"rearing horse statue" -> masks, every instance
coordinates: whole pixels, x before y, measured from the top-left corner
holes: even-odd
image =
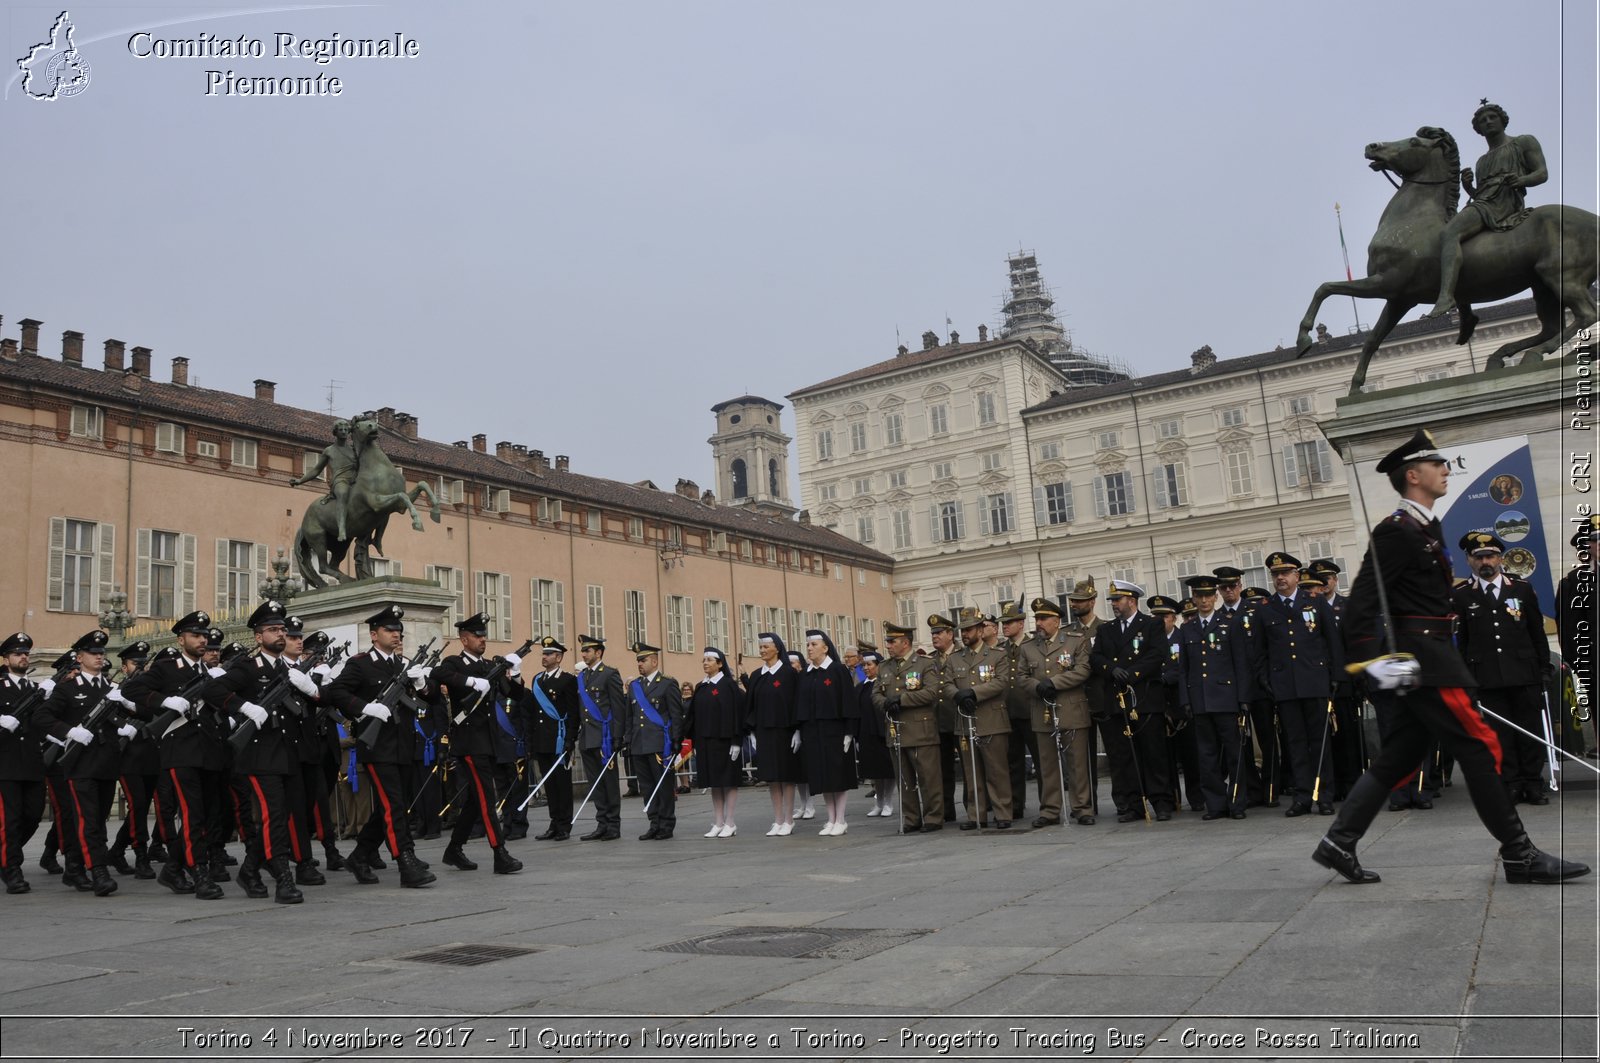
[[[1441,237],[1459,202],[1459,150],[1453,137],[1441,128],[1424,126],[1408,139],[1367,145],[1364,153],[1372,169],[1400,176],[1401,184],[1384,211],[1368,249],[1367,277],[1352,281],[1330,281],[1319,286],[1299,327],[1296,356],[1303,356],[1312,346],[1311,328],[1325,298],[1340,295],[1382,299],[1386,302],[1365,343],[1351,385],[1352,394],[1363,386],[1371,357],[1402,317],[1416,306],[1431,302],[1439,291]],[[1541,330],[1534,336],[1502,345],[1488,358],[1485,371],[1502,369],[1508,356],[1527,351],[1518,368],[1534,366],[1581,330],[1594,326],[1598,314],[1591,290],[1600,260],[1600,218],[1588,211],[1563,205],[1538,206],[1511,231],[1479,233],[1463,245],[1462,267],[1456,291],[1462,321],[1457,344],[1467,341],[1478,319],[1468,304],[1504,300],[1531,288]]]
[[[370,552],[382,553],[383,534],[391,513],[409,513],[415,531],[423,530],[422,520],[413,503],[419,496],[426,495],[431,508],[430,517],[436,524],[441,518],[437,499],[424,480],[407,490],[405,479],[376,442],[381,429],[375,419],[365,415],[353,422],[349,436],[357,458],[357,474],[347,499],[346,538],[339,538],[337,515],[330,496],[319,499],[307,508],[293,545],[298,569],[310,588],[325,586],[328,578],[342,582],[350,578],[338,568],[353,547],[357,580],[374,576]]]

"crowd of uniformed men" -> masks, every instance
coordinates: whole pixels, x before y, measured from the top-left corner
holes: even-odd
[[[89,631],[55,664],[54,678],[30,678],[32,639],[20,631],[0,643],[0,871],[9,894],[29,892],[21,855],[50,805],[52,824],[39,865],[70,887],[104,897],[118,890],[112,870],[210,900],[235,880],[246,895],[295,904],[332,869],[373,885],[388,853],[407,888],[436,881],[412,842],[451,823],[444,864],[476,870],[464,847],[481,835],[498,874],[522,869],[506,843],[527,836],[527,806],[538,796],[550,819],[539,840],[567,840],[574,824],[574,759],[582,758],[584,799],[596,808],[592,842],[621,837],[621,781],[629,767],[650,824],[641,841],[673,837],[678,768],[688,762],[714,802],[710,838],[734,836],[737,791],[755,777],[772,795],[771,837],[787,835],[825,799],[824,837],[846,833],[845,795],[864,784],[872,788],[869,816],[896,816],[902,832],[934,832],[957,820],[956,789],[966,795],[960,829],[1008,830],[1024,818],[1031,759],[1039,809],[1033,828],[1097,822],[1099,747],[1117,821],[1168,820],[1186,806],[1204,821],[1245,819],[1251,807],[1329,816],[1369,763],[1359,665],[1347,671],[1338,565],[1277,552],[1268,558],[1273,588],[1244,587],[1237,568],[1190,577],[1181,603],[1114,579],[1107,592],[1112,618],[1102,619],[1092,578],[1063,596],[927,618],[931,649],[914,647],[918,630],[886,622],[883,645],[837,649],[823,631],[807,632],[804,654],[788,651],[777,633],[759,635],[760,663],[738,677],[719,648],[708,648],[692,685],[661,675],[658,648],[634,644],[637,679],[606,663],[603,638],[581,636],[577,674],[565,671],[567,649],[551,636],[537,641],[537,672],[520,656],[486,657],[488,619],[480,614],[456,624],[462,652],[437,660],[405,657],[403,610],[391,606],[368,619],[371,646],[346,658],[276,602],[264,602],[249,619],[256,646],[226,646],[204,611],[174,623],[175,644],[155,655],[143,641],[122,648],[120,676],[108,674],[106,633]],[[1503,543],[1490,533],[1471,533],[1459,544],[1474,568],[1453,590],[1454,641],[1473,672],[1482,704],[1537,734],[1552,667],[1541,606],[1530,584],[1502,571]],[[1496,722],[1509,801],[1548,804],[1547,753],[1537,742]],[[1388,794],[1391,808],[1429,808],[1451,766],[1435,752]],[[362,794],[367,816],[351,853],[341,855],[330,797]],[[110,840],[107,821],[120,785],[127,814]],[[239,861],[225,847],[236,837],[245,844]],[[1593,524],[1572,541],[1588,548]]]

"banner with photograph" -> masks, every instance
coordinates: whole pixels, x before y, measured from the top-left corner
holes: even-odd
[[[1490,531],[1506,543],[1505,570],[1532,583],[1545,614],[1551,614],[1554,592],[1548,549],[1539,506],[1528,437],[1518,436],[1445,448],[1453,462],[1449,493],[1434,507],[1441,523],[1456,576],[1471,575],[1470,562],[1457,547],[1463,535],[1473,531]]]

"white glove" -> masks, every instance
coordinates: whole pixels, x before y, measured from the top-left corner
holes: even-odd
[[[520,666],[521,658],[517,655],[513,653],[508,653],[503,656],[503,660],[506,662],[508,673],[515,674],[520,671]]]
[[[191,708],[191,704],[187,699],[174,695],[164,699],[161,704],[162,708],[187,714]]]
[[[48,678],[38,680],[37,685],[47,698],[50,696],[55,686],[55,680]]]
[[[488,692],[490,684],[485,677],[470,676],[465,679],[466,685],[471,689],[481,694]]]
[[[753,734],[747,737],[752,755],[756,752],[757,746],[756,736]]]
[[[853,736],[846,734],[848,735],[843,736],[843,751],[847,753],[851,750],[853,743]]]
[[[245,701],[239,707],[239,712],[255,724],[257,728],[265,726],[268,718],[268,713],[264,708],[251,702]]]
[[[740,746],[737,744],[730,745],[729,754],[730,761],[735,761],[739,758],[740,750]]]
[[[114,686],[106,693],[106,699],[119,704],[130,709],[132,708],[132,704],[121,691],[119,687]]]
[[[1383,690],[1409,689],[1417,685],[1420,666],[1416,660],[1408,657],[1386,656],[1377,659],[1367,665],[1363,671]]]
[[[14,732],[20,727],[20,721],[17,717],[9,715],[0,715],[0,727],[9,732]]]
[[[224,669],[217,667],[208,669],[208,674],[213,678],[218,678],[226,674]]]
[[[406,675],[415,682],[425,682],[432,669],[422,665],[413,665],[407,669]]]
[[[118,729],[118,734],[122,737],[130,740],[136,738],[139,731],[131,724],[125,724]]]
[[[362,707],[361,715],[372,717],[385,722],[389,721],[392,713],[388,707],[378,702],[370,702]]]
[[[311,669],[311,675],[319,677],[325,681],[330,677],[331,669],[329,665],[325,664],[320,664]]]
[[[75,725],[68,730],[67,735],[68,740],[79,745],[90,745],[94,740],[94,734],[81,726]]]
[[[800,733],[797,729],[793,734],[791,741],[791,752],[798,752],[801,745],[801,738]]]
[[[319,697],[319,692],[317,686],[307,674],[296,668],[290,668],[288,672],[289,682],[299,692],[309,698],[315,699]]]

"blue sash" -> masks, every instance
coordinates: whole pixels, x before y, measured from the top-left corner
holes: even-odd
[[[556,748],[556,756],[558,760],[565,752],[565,721],[538,682],[536,677],[530,685],[534,696],[544,714],[549,718],[555,721],[557,725]]]
[[[415,731],[424,738],[423,765],[430,768],[436,758],[435,739],[421,727],[420,721],[413,719]]]
[[[663,763],[670,763],[671,749],[671,739],[670,728],[658,713],[643,692],[643,679],[636,679],[630,686],[630,691],[641,710],[649,720],[661,729],[663,736],[663,749],[662,753]]]
[[[353,794],[359,790],[359,777],[356,748],[352,746],[349,750],[346,772],[347,781]],[[344,724],[335,722],[338,737],[342,740],[348,737],[348,733]]]
[[[864,666],[858,664],[853,668],[853,672],[857,685],[862,684],[866,682],[866,675]]]
[[[588,690],[583,678],[579,677],[578,688],[581,701],[586,712],[601,724],[602,733],[601,744],[601,754],[603,763],[609,762],[612,754],[611,715],[602,716],[597,704]]]

